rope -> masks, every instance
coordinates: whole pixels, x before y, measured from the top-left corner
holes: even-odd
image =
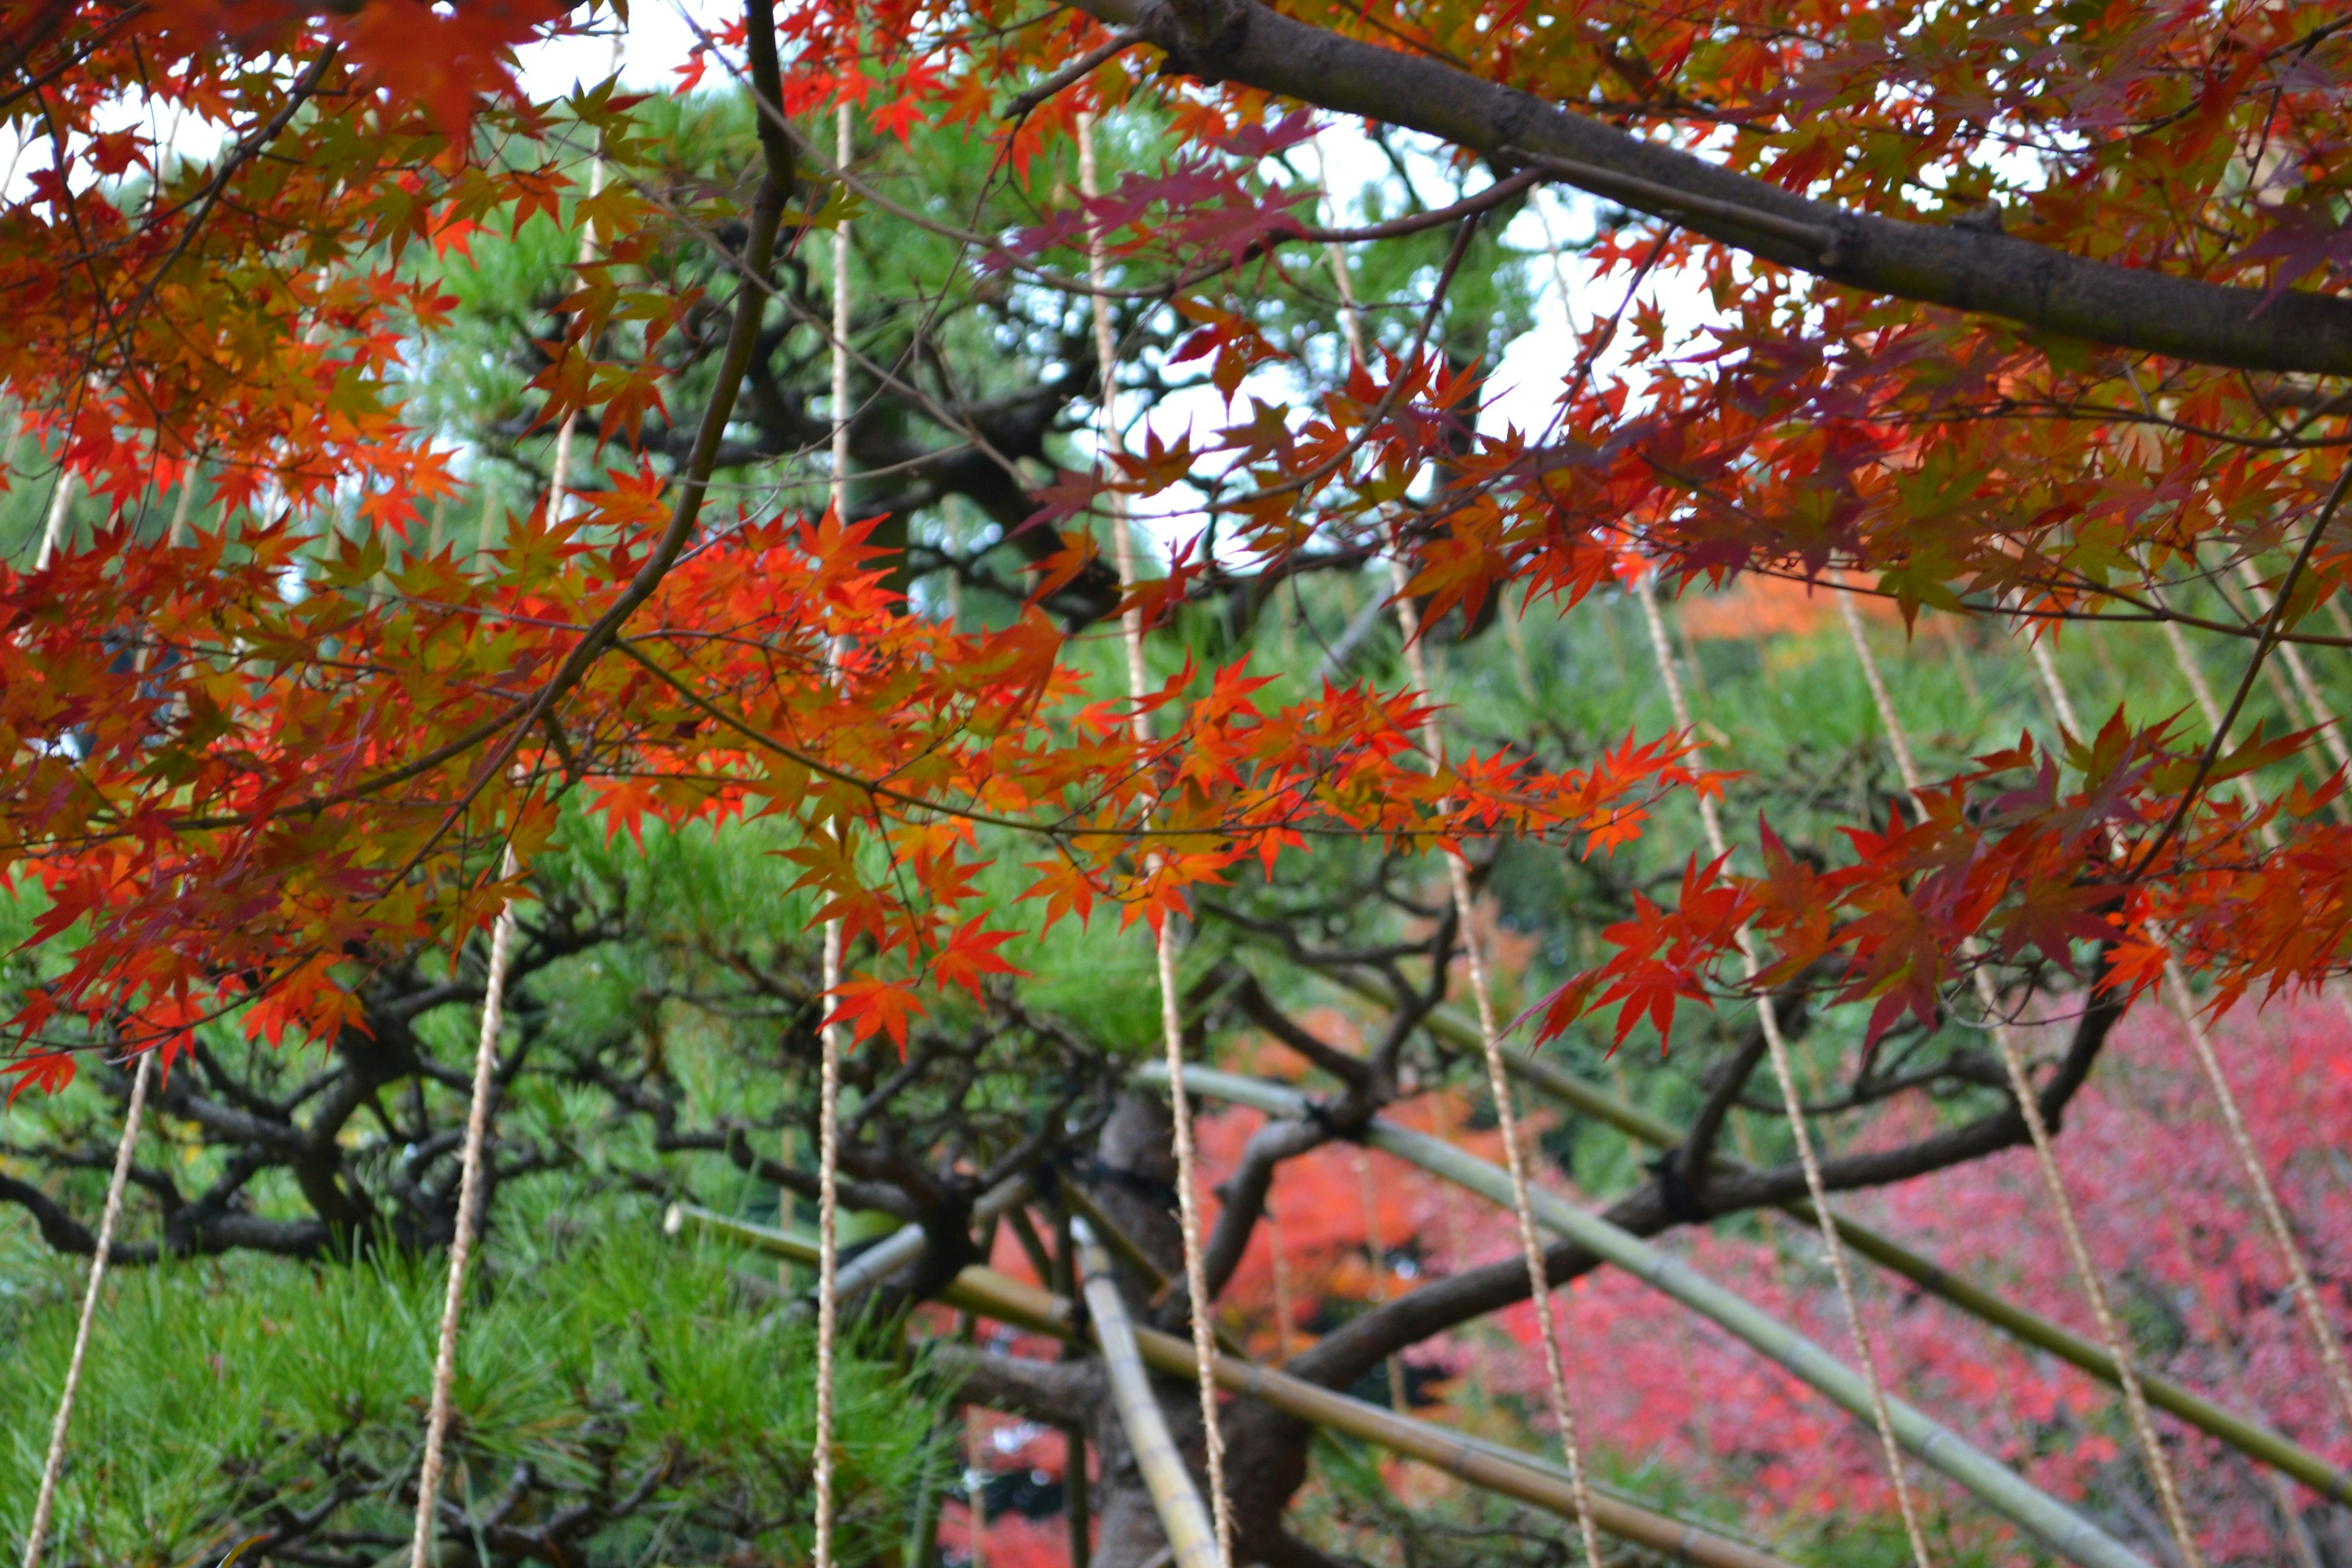
[[[2203,1560],[2187,1520],[2170,1465],[2160,1446],[2137,1367],[2135,1348],[2127,1328],[2118,1320],[2080,1228],[2078,1216],[2056,1160],[2053,1142],[2019,1041],[2000,1010],[1998,989],[1990,971],[1980,966],[1974,973],[1974,988],[1986,1013],[2013,1098],[2027,1126],[2041,1182],[2058,1218],[2070,1261],[2082,1285],[2102,1342],[2116,1366],[2136,1443],[2187,1568],[2202,1568]],[[1851,641],[1895,752],[1906,788],[1916,797],[1925,784],[1850,595],[1838,595]],[[2034,639],[2031,648],[2063,723],[2071,733],[2082,734],[2043,641]]]
[[[2341,1348],[2328,1323],[2304,1253],[2288,1223],[2266,1168],[2245,1127],[2240,1103],[2221,1067],[2186,975],[2159,928],[2151,928],[2150,936],[2167,950],[2165,984],[2166,1000],[2184,1026],[2199,1065],[2221,1110],[2225,1130],[2263,1217],[2264,1225],[2287,1268],[2299,1314],[2322,1363],[2340,1410],[2352,1417],[2352,1370],[2347,1370]],[[2038,671],[2062,723],[2074,734],[2084,734],[2065,686],[2044,641],[2036,638],[2032,645]]]
[[[1516,1224],[1536,1315],[1546,1374],[1548,1403],[1566,1458],[1587,1568],[1601,1568],[1600,1550],[1580,1435],[1559,1344],[1549,1276],[1534,1215],[1517,1118],[1506,1070],[1489,973],[1473,926],[1474,899],[1465,858],[1448,851],[1444,858],[1478,1017],[1481,1047],[1507,1159]],[[1408,591],[1408,572],[1401,555],[1391,554],[1391,564],[1396,593],[1396,607],[1411,677],[1424,703],[1433,700],[1418,611]],[[1444,733],[1433,713],[1423,724],[1422,740],[1433,773],[1442,766]]]
[[[2176,620],[2167,617],[2160,622],[2175,661],[2210,729],[2218,731],[2223,723],[2223,710]],[[2258,811],[2263,804],[2259,789],[2251,773],[2239,774],[2235,783],[2250,811]],[[2281,841],[2274,824],[2264,823],[2261,830],[2266,847],[2277,848]],[[1849,608],[1849,616],[1858,618],[1858,613]],[[2153,595],[2162,604],[2161,593]]]
[[[1179,1215],[1218,1564],[1232,1568],[1233,1517],[1223,1473],[1224,1449],[1217,1406],[1213,1369],[1215,1346],[1207,1287],[1196,1184],[1197,1163],[1190,1098],[1183,1082],[1183,1045],[1174,921],[1162,918],[1155,933],[1163,1047],[1171,1079],[1171,1119],[1178,1167]],[[1100,405],[1106,450],[1117,441],[1113,391],[1117,348],[1107,295],[1104,237],[1098,226],[1088,233],[1088,276],[1096,289],[1092,298],[1093,323],[1101,384]],[[1121,617],[1130,697],[1137,705],[1131,730],[1139,753],[1148,756],[1152,730],[1142,704],[1149,692],[1141,609],[1130,605]],[[1122,590],[1131,590],[1138,576],[1134,548],[1123,505],[1115,492],[1110,499],[1114,556]],[[1077,132],[1082,193],[1090,202],[1100,195],[1092,113],[1078,116]],[[1157,874],[1162,861],[1156,854],[1148,860],[1148,871]]]
[[[2307,712],[2302,716],[2308,726],[2319,729],[2322,744],[2339,769],[2352,766],[2352,746],[2347,746],[2340,723],[2325,700],[2296,643],[2282,639],[2275,647],[2291,673],[2294,690],[2298,693]],[[2276,602],[2251,557],[2239,561],[2239,575],[2252,595],[2261,615],[2269,616]]]
[[[831,1022],[821,1029],[821,1083],[819,1132],[817,1352],[814,1477],[815,1522],[813,1558],[815,1568],[832,1568],[835,1459],[834,1438],[835,1353],[838,1331],[838,1146],[842,1044],[840,1025]],[[834,236],[831,384],[832,432],[830,503],[837,522],[846,521],[849,438],[850,224],[844,218]],[[821,982],[829,997],[843,980],[843,929],[837,918],[825,922]],[[845,102],[835,109],[836,165],[846,169],[853,153],[850,109]],[[838,647],[829,649],[829,661],[837,660]]]
[[[411,1568],[427,1568],[432,1562],[433,1519],[442,1471],[464,1282],[472,1250],[489,1100],[507,975],[516,927],[513,904],[504,903],[494,925],[461,1166],[458,1209],[450,1251],[449,1272],[440,1323],[411,1552]],[[552,522],[564,506],[570,458],[577,418],[576,409],[562,422],[551,465],[547,507]],[[488,552],[495,494],[487,484],[481,546]],[[584,226],[579,254],[583,264],[593,257],[595,242],[593,222]],[[519,865],[509,843],[501,859],[501,879],[512,879]],[[601,190],[605,168],[600,153],[592,164],[591,195]],[[181,520],[174,518],[173,533],[176,543]]]
[[[1883,1381],[1861,1316],[1843,1242],[1837,1230],[1771,995],[1760,993],[1757,998],[1758,1015],[1841,1302],[1914,1561],[1921,1568],[1930,1563],[1923,1531],[1902,1458]],[[1643,610],[1658,670],[1666,689],[1676,725],[1686,734],[1696,734],[1692,714],[1675,667],[1665,624],[1657,603],[1654,583],[1646,580],[1634,590]],[[1710,852],[1718,861],[1728,853],[1718,810],[1712,797],[1700,792],[1697,802]],[[1737,936],[1744,967],[1751,981],[1761,968],[1750,929],[1743,925]],[[1694,763],[1703,758],[1703,748],[1693,747]]]
[[[152,1051],[142,1053],[138,1060],[86,1285],[75,1337],[52,1426],[23,1558],[23,1568],[39,1568],[63,1464],[66,1445],[99,1300],[119,1224],[154,1058]]]
[[[511,901],[502,906],[494,926],[461,1163],[457,1211],[450,1249],[447,1280],[439,1328],[424,1451],[417,1479],[417,1502],[410,1557],[410,1568],[428,1568],[437,1558],[432,1548],[436,1506],[443,1469],[446,1432],[449,1415],[463,1290],[474,1239],[489,1102],[494,1079],[504,990],[516,926]],[[501,878],[512,879],[518,864],[510,845],[502,858]]]
[[[2231,1141],[2263,1214],[2265,1225],[2288,1268],[2300,1315],[2322,1362],[2340,1413],[2352,1421],[2352,1371],[2347,1371],[2338,1340],[2327,1322],[2304,1252],[2285,1217],[2266,1169],[2245,1130],[2237,1099],[2222,1070],[2179,964],[2168,958],[2166,979],[2171,1005],[2189,1036],[2197,1058],[2221,1107]],[[2168,618],[2162,623],[2173,652],[2211,730],[2221,729],[2223,713],[2176,623]],[[2325,737],[2336,736],[2336,721],[2321,700],[2298,656],[2293,662],[2304,697]],[[2251,773],[2237,781],[2252,809],[2263,804]],[[2263,614],[2269,614],[2273,602],[2254,573],[2247,578]],[[2265,823],[2262,832],[2266,846],[2276,848],[2281,841],[2273,825]],[[2281,644],[2282,651],[2293,652],[2293,644]]]
[[[1474,900],[1465,860],[1447,852],[1449,881],[1479,1021],[1482,1054],[1506,1151],[1516,1226],[1536,1317],[1546,1375],[1547,1404],[1562,1445],[1579,1531],[1588,1568],[1601,1568],[1600,1549],[1576,1415],[1559,1345],[1549,1274],[1532,1206],[1516,1109],[1507,1075],[1487,969],[1474,930]],[[1433,700],[1417,608],[1408,591],[1409,574],[1401,548],[1390,556],[1397,614],[1411,679],[1425,703]],[[1354,363],[1369,366],[1366,342],[1347,263],[1339,246],[1328,245],[1325,251],[1341,304],[1340,323]],[[1422,740],[1433,773],[1443,765],[1443,731],[1433,713],[1424,722]],[[1565,280],[1555,248],[1552,266],[1566,304]],[[1392,1369],[1392,1386],[1402,1383]]]

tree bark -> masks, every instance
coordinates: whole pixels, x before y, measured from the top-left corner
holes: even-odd
[[[1230,80],[1330,110],[1424,132],[1507,165],[1534,163],[1565,182],[1766,259],[1868,292],[2001,318],[2035,331],[2219,366],[2337,375],[2352,374],[2352,300],[2291,289],[2272,294],[2085,259],[2045,245],[1995,232],[1873,216],[1831,207],[1430,58],[1362,42],[1283,16],[1252,0],[1196,0],[1181,7],[1157,0],[1077,0],[1083,9],[1112,26],[1132,27],[1168,54],[1170,68],[1211,81]]]

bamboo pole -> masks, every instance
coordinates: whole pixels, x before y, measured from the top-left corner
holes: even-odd
[[[1858,1418],[1870,1423],[1875,1414],[1868,1388],[1855,1373],[1800,1333],[1678,1260],[1605,1220],[1539,1189],[1530,1194],[1538,1220],[1549,1229],[1706,1317]],[[1885,1399],[1889,1428],[1906,1449],[1970,1492],[2056,1553],[2085,1568],[2150,1568],[2146,1561],[2077,1513],[1974,1447],[1958,1435],[1900,1399]],[[1432,1137],[1375,1120],[1363,1131],[1364,1142],[1501,1205],[1512,1201],[1507,1173]],[[1233,1074],[1189,1066],[1184,1073],[1193,1091],[1282,1117],[1306,1117],[1310,1102],[1302,1091]],[[1147,1065],[1131,1075],[1138,1084],[1157,1084],[1160,1069]]]
[[[1853,1250],[1958,1309],[2114,1386],[2120,1381],[2113,1360],[2103,1348],[2063,1326],[1948,1271],[1934,1260],[1857,1220],[1837,1215],[1838,1234]],[[2296,1479],[2328,1500],[2352,1507],[2352,1477],[2282,1434],[2159,1376],[2140,1374],[2148,1401],[2250,1458]],[[1682,1130],[1531,1054],[1506,1051],[1508,1068],[1541,1094],[1571,1110],[1609,1125],[1632,1141],[1659,1150],[1677,1148],[1685,1140]],[[1470,1049],[1476,1044],[1475,1027],[1465,1018],[1439,1008],[1426,1017],[1423,1027],[1444,1043]],[[1385,994],[1352,976],[1335,975],[1337,984],[1372,1001],[1386,1001]],[[1809,1203],[1794,1199],[1780,1209],[1811,1225],[1816,1214]],[[1717,1169],[1745,1174],[1753,1168],[1720,1152],[1712,1161]]]
[[[1083,1220],[1074,1223],[1085,1301],[1108,1373],[1118,1417],[1168,1542],[1175,1568],[1216,1568],[1221,1557],[1217,1533],[1172,1438],[1151,1386],[1132,1325],[1111,1274],[1109,1258]]]
[[[1315,1425],[1380,1445],[1486,1489],[1507,1495],[1572,1521],[1577,1504],[1564,1468],[1459,1433],[1395,1414],[1236,1355],[1218,1354],[1211,1368],[1218,1384]],[[1791,1568],[1784,1561],[1700,1526],[1660,1513],[1596,1488],[1591,1499],[1597,1526],[1613,1537],[1699,1568]],[[1068,1340],[1077,1337],[1076,1318],[1069,1301],[975,1266],[965,1268],[941,1295],[948,1304],[1029,1331]],[[806,1241],[689,1205],[675,1205],[664,1224],[674,1236],[688,1227],[798,1262],[814,1258],[814,1247]],[[1134,1335],[1142,1361],[1158,1371],[1187,1378],[1197,1375],[1198,1362],[1185,1340],[1139,1328]]]

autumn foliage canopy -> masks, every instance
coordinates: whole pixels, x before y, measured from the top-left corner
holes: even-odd
[[[1426,616],[1477,616],[1508,584],[1565,606],[1619,579],[1868,581],[1900,606],[2030,618],[2166,616],[2168,584],[2239,559],[2259,562],[2274,611],[2221,626],[2251,666],[2285,639],[2327,647],[2352,550],[2326,528],[2341,490],[2352,332],[2342,17],[2327,6],[1576,5],[1220,6],[760,5],[706,35],[690,70],[733,73],[772,100],[765,163],[683,208],[620,180],[590,195],[546,147],[559,119],[626,162],[634,101],[607,86],[535,103],[511,76],[512,47],[599,17],[541,4],[9,3],[0,93],[26,146],[0,226],[1,380],[67,481],[105,499],[105,526],[0,576],[5,874],[47,889],[44,931],[85,931],[72,970],[13,1020],[20,1081],[72,1071],[45,1042],[55,1013],[109,1019],[124,1043],[171,1049],[194,1021],[241,1007],[256,1031],[332,1032],[371,954],[478,926],[502,894],[483,846],[510,839],[526,860],[572,790],[614,825],[755,811],[806,824],[805,872],[866,954],[841,1004],[866,1028],[904,1018],[920,974],[968,983],[996,961],[969,889],[977,823],[1015,826],[1033,845],[1039,915],[1161,921],[1234,865],[1336,834],[1429,843],[1508,833],[1605,851],[1689,774],[1672,739],[1633,738],[1560,773],[1480,747],[1425,765],[1410,698],[1339,683],[1307,704],[1262,709],[1247,668],[1187,668],[1151,698],[1160,741],[1138,767],[1120,697],[1074,681],[1043,601],[1096,559],[1086,516],[1114,495],[1186,535],[1174,569],[1129,595],[1162,619],[1208,576],[1280,572],[1308,553],[1403,552]],[[449,303],[409,262],[544,211],[596,235],[539,384],[542,424],[576,415],[618,452],[666,405],[664,340],[724,332],[761,301],[670,288],[657,257],[681,233],[787,259],[869,193],[794,126],[844,101],[878,135],[944,121],[1000,141],[1002,178],[1033,186],[1035,226],[966,240],[976,275],[1066,289],[1087,232],[1108,235],[1124,290],[1171,300],[1220,391],[1287,358],[1312,395],[1034,486],[1037,604],[1002,630],[969,635],[914,615],[868,522],[736,507],[706,486],[733,389],[724,365],[695,448],[606,463],[610,481],[520,511],[488,573],[416,547],[453,459],[402,406],[398,379]],[[1756,879],[1704,866],[1549,1009],[1554,1027],[1603,996],[1656,1019],[1723,973],[1732,931],[1755,921],[1790,973],[1826,961],[1883,1021],[1929,1013],[1969,967],[2103,943],[2112,984],[2147,985],[2159,931],[2227,995],[2315,984],[2345,963],[2351,851],[2327,782],[2244,799],[2230,784],[2314,738],[2116,719],[2053,748],[2024,740],[1929,791],[1922,820],[1855,821],[1843,865],[1774,857]],[[1715,307],[1706,333],[1675,347],[1655,310],[1600,309],[1547,429],[1473,429],[1477,376],[1411,333],[1331,376],[1253,324],[1250,290],[1271,271],[1318,264],[1306,187],[1267,174],[1324,110],[1359,113],[1372,100],[1513,186],[1564,180],[1617,205],[1601,255],[1620,274],[1693,268]],[[1038,177],[1081,115],[1141,93],[1165,100],[1189,151],[1089,200]],[[222,511],[204,527],[165,529],[158,501],[200,464]],[[223,127],[218,157],[171,157],[167,120]],[[313,521],[338,498],[356,525],[322,536]]]

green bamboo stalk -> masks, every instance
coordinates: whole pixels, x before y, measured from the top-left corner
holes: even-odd
[[[2022,1342],[2048,1352],[2112,1386],[2121,1386],[2116,1363],[2104,1348],[2054,1321],[1947,1271],[1933,1260],[1865,1225],[1843,1216],[1832,1216],[1842,1239],[1853,1250],[1973,1317],[1995,1326]],[[2231,1447],[2301,1482],[2326,1499],[2352,1507],[2352,1478],[2315,1453],[2256,1420],[2235,1413],[2171,1381],[2142,1371],[2140,1380],[2147,1400]],[[1506,1065],[1513,1074],[1558,1103],[1614,1128],[1633,1141],[1659,1149],[1676,1148],[1684,1140],[1680,1130],[1588,1082],[1522,1051],[1505,1050]],[[1430,1014],[1424,1026],[1448,1043],[1475,1049],[1479,1040],[1475,1025],[1443,1009]],[[1817,1224],[1811,1203],[1796,1199],[1780,1207],[1809,1226]],[[1384,999],[1369,984],[1342,977],[1339,983],[1375,1001]],[[1748,1166],[1718,1153],[1712,1163],[1727,1171],[1746,1173]]]
[[[1220,1354],[1212,1368],[1220,1384],[1315,1425],[1371,1442],[1445,1471],[1480,1489],[1496,1491],[1571,1521],[1576,1509],[1565,1469],[1489,1443],[1396,1414],[1235,1356]],[[1697,1568],[1792,1568],[1783,1561],[1713,1531],[1596,1489],[1592,1496],[1595,1522],[1604,1533]],[[941,1295],[946,1303],[1025,1330],[1067,1340],[1076,1338],[1077,1325],[1069,1301],[975,1266],[963,1270]],[[813,1244],[794,1237],[682,1204],[672,1207],[666,1226],[674,1235],[688,1226],[774,1256],[803,1262],[814,1256]],[[1180,1378],[1197,1375],[1190,1341],[1150,1330],[1138,1330],[1135,1340],[1145,1363]]]
[[[1871,1400],[1863,1380],[1809,1340],[1724,1288],[1612,1224],[1541,1191],[1529,1194],[1538,1223],[1716,1322],[1858,1418],[1873,1420]],[[1937,1468],[2061,1556],[2085,1568],[2150,1568],[2145,1560],[2078,1514],[1979,1451],[1914,1406],[1890,1397],[1887,1403],[1895,1436],[1916,1458]],[[1500,1204],[1511,1202],[1508,1176],[1501,1170],[1430,1136],[1374,1121],[1365,1130],[1364,1142]],[[1187,1067],[1186,1089],[1281,1117],[1304,1116],[1309,1102],[1296,1089],[1213,1069]],[[1134,1073],[1131,1081],[1157,1086],[1165,1075],[1150,1066]]]
[[[1207,1510],[1173,1442],[1138,1346],[1136,1332],[1112,1276],[1108,1256],[1081,1220],[1075,1227],[1085,1301],[1111,1387],[1115,1407],[1166,1538],[1176,1568],[1220,1568],[1219,1544]]]

